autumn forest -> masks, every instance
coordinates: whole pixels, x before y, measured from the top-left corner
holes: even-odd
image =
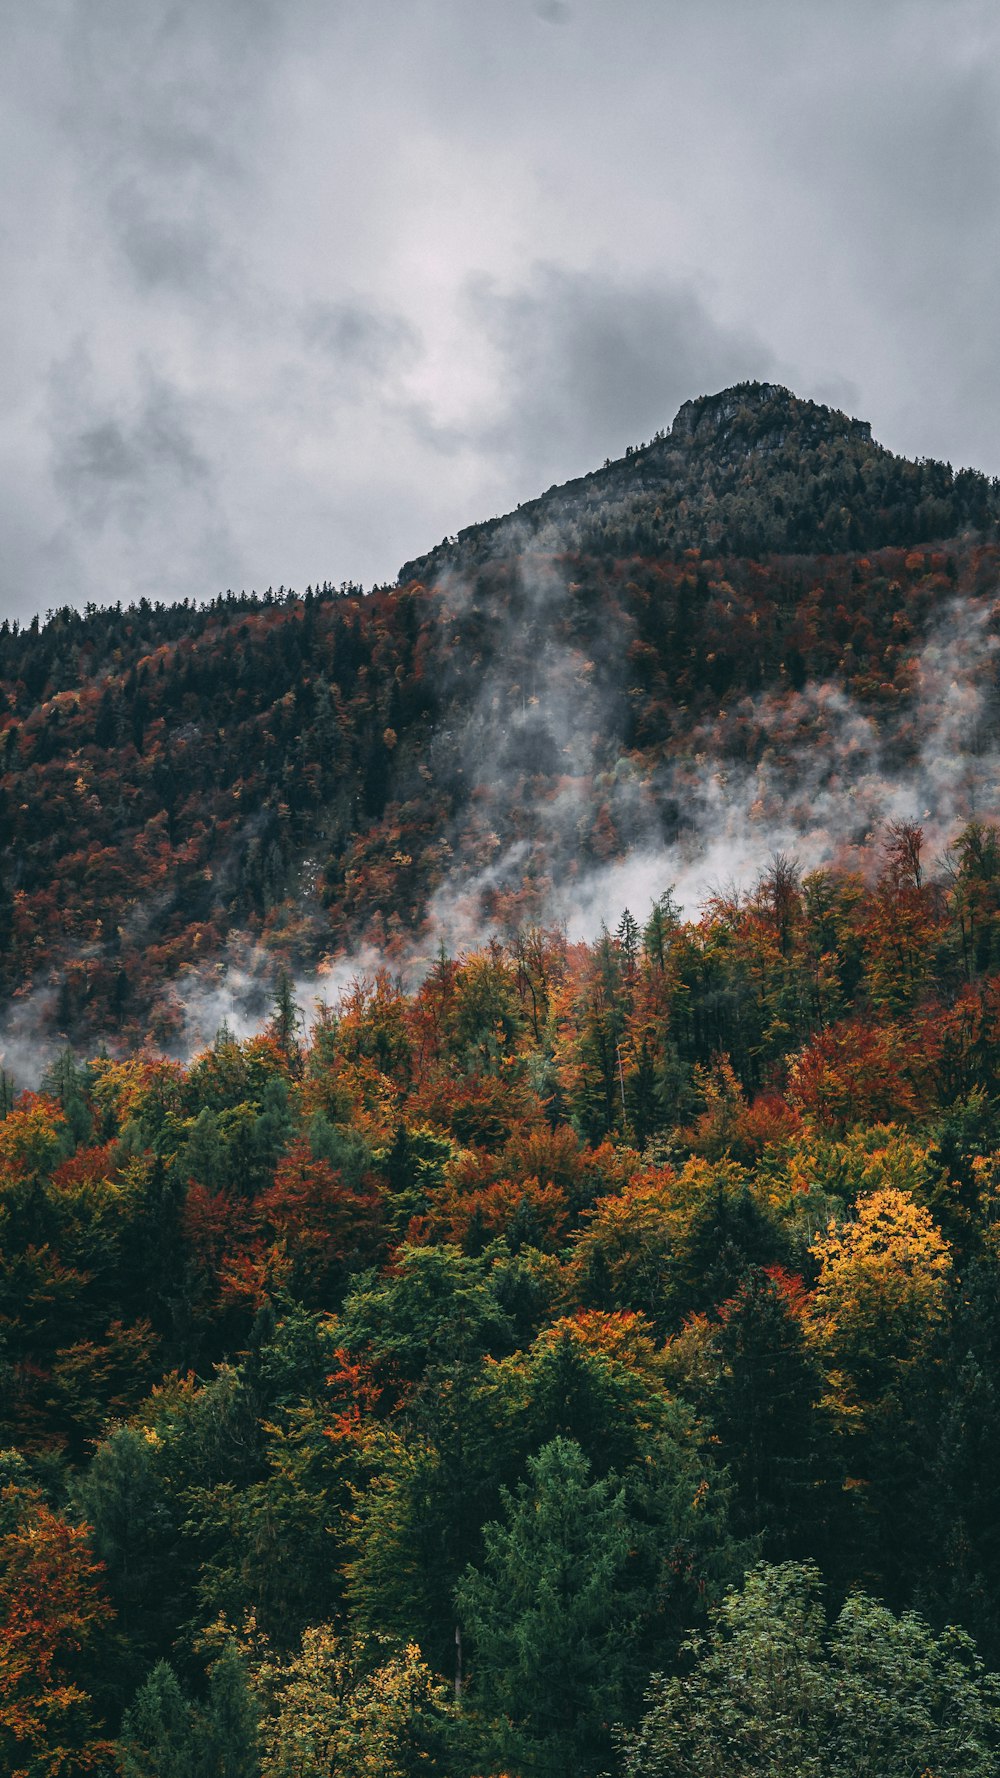
[[[1000,1763],[1000,768],[998,490],[979,475],[893,457],[860,424],[768,385],[746,385],[683,408],[674,427],[621,460],[407,563],[396,586],[225,594],[205,605],[66,608],[0,634],[0,1770],[23,1778],[735,1778],[761,1773],[851,1778],[991,1778]],[[612,902],[636,858],[664,871],[641,903]],[[711,845],[735,867],[681,893]]]

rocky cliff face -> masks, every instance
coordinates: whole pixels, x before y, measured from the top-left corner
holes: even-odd
[[[663,444],[666,450],[691,454],[708,450],[719,459],[745,457],[753,450],[764,456],[781,449],[791,435],[814,448],[839,443],[871,447],[881,453],[881,447],[872,443],[870,422],[849,417],[841,411],[800,399],[783,386],[767,383],[741,383],[715,395],[697,398],[682,405]]]

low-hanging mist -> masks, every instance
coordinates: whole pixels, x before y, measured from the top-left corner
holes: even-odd
[[[534,925],[561,927],[570,940],[593,939],[627,907],[640,918],[669,887],[689,915],[715,890],[748,890],[778,851],[807,871],[830,864],[872,875],[885,822],[907,820],[923,827],[928,856],[941,857],[964,822],[997,809],[1000,768],[996,679],[997,490],[980,475],[896,458],[872,441],[868,426],[767,385],[745,385],[684,405],[672,428],[618,461],[407,563],[396,586],[223,596],[208,606],[52,613],[45,624],[0,632],[0,970],[8,1000],[0,1028],[3,1066],[30,1080],[54,1045],[139,1044],[187,1057],[224,1024],[244,1036],[266,1021],[277,975],[287,973],[305,1015],[381,965],[416,983],[438,957]]]
[[[745,698],[731,712],[722,755],[714,730],[696,729],[683,759],[646,768],[625,751],[607,759],[610,710],[624,698],[620,652],[606,636],[599,682],[592,663],[557,640],[564,583],[552,564],[528,561],[520,569],[539,653],[529,690],[503,665],[477,689],[464,731],[447,739],[474,768],[477,801],[476,842],[494,853],[488,864],[470,873],[456,868],[430,897],[418,938],[387,953],[369,944],[332,955],[321,969],[296,973],[293,991],[304,1017],[333,1006],[356,979],[388,964],[408,988],[416,987],[443,948],[451,955],[512,934],[520,911],[525,922],[561,927],[570,941],[592,942],[627,909],[642,920],[668,889],[682,912],[693,919],[711,895],[747,893],[781,852],[804,873],[833,864],[873,876],[888,824],[907,821],[922,828],[927,856],[940,868],[952,841],[969,820],[1000,810],[1000,710],[996,682],[1000,603],[989,596],[947,603],[911,665],[912,695],[905,712],[881,723],[833,682],[807,681],[799,691]],[[188,1058],[225,1027],[242,1039],[259,1030],[270,1015],[275,963],[266,950],[237,942],[206,970],[187,970],[174,991],[183,1018],[176,1053]],[[597,863],[578,837],[602,821],[628,842],[620,852]],[[552,781],[511,764],[530,756],[557,757],[567,768]],[[441,625],[452,622],[463,587],[452,580],[438,589]],[[739,734],[768,737],[753,765],[732,752]],[[516,799],[521,836],[504,844],[489,819],[504,825]]]

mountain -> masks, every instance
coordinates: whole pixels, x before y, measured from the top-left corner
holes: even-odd
[[[925,650],[963,647],[943,626],[961,609],[975,644],[954,667],[974,709],[975,758],[993,758],[992,620],[982,601],[997,572],[997,486],[974,472],[894,457],[871,440],[869,426],[771,385],[746,384],[684,405],[667,433],[504,517],[471,528],[404,566],[396,586],[221,596],[207,604],[56,611],[26,627],[0,626],[0,978],[8,999],[7,1060],[38,1037],[100,1035],[183,1047],[226,1012],[254,1018],[280,965],[301,976],[369,948],[391,959],[431,958],[439,944],[537,919],[600,917],[628,859],[649,861],[638,894],[708,851],[732,870],[769,836],[805,833],[821,809],[831,846],[860,842],[880,813],[878,783],[916,780],[944,706],[929,710]],[[848,721],[868,791],[851,802],[836,752]],[[756,821],[754,844],[731,836]]]
[[[1000,511],[996,485],[979,473],[928,460],[913,462],[894,455],[872,441],[870,424],[798,397],[779,385],[747,383],[683,404],[670,429],[601,469],[551,490],[510,514],[467,529],[400,569],[400,580],[425,579],[446,569],[469,570],[493,556],[532,550],[572,549],[600,555],[663,554],[692,548],[727,555],[870,550],[892,545],[913,545],[995,523]]]
[[[685,407],[667,439],[434,552],[393,587],[224,597],[205,607],[65,611],[0,637],[0,955],[5,981],[0,1078],[0,1773],[178,1774],[590,1778],[740,1770],[986,1778],[1000,1770],[1000,823],[1000,557],[991,486],[881,453],[858,423],[764,386]]]

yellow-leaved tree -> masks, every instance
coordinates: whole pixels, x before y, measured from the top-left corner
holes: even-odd
[[[386,1649],[373,1660],[363,1660],[328,1623],[305,1629],[299,1650],[285,1660],[265,1650],[254,1669],[254,1687],[263,1706],[260,1733],[261,1778],[360,1778],[409,1778],[419,1771],[440,1771],[439,1759],[452,1715],[447,1690],[426,1665],[416,1644]]]
[[[854,1551],[850,1579],[877,1574],[882,1588],[890,1593],[928,1528],[926,1488],[934,1414],[933,1402],[941,1374],[940,1342],[947,1318],[952,1279],[952,1253],[929,1211],[904,1190],[889,1186],[859,1198],[852,1222],[832,1222],[811,1248],[820,1266],[817,1286],[806,1315],[807,1335],[827,1371],[827,1407],[840,1431],[844,1465],[842,1479],[854,1517],[849,1542]]]

